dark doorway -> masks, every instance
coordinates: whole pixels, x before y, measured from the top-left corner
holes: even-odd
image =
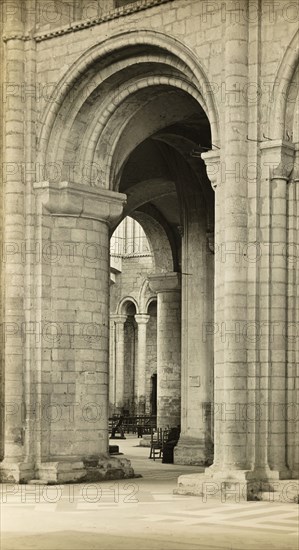
[[[152,416],[156,416],[157,414],[157,375],[156,373],[152,375],[151,380],[151,394],[150,398],[151,410],[151,414]]]

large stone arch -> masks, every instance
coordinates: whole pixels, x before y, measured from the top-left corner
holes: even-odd
[[[119,35],[92,48],[82,55],[57,86],[58,94],[49,99],[38,138],[37,166],[61,162],[64,169],[61,178],[47,177],[34,183],[34,199],[32,203],[32,212],[35,222],[35,237],[40,240],[42,246],[50,241],[62,243],[74,243],[74,264],[66,271],[63,265],[46,265],[45,261],[34,270],[34,283],[41,291],[34,297],[35,319],[39,322],[50,319],[59,323],[63,320],[61,342],[52,354],[47,341],[41,339],[31,352],[29,364],[34,363],[37,374],[33,394],[41,397],[41,406],[53,402],[61,390],[60,385],[53,383],[56,366],[72,380],[70,398],[76,407],[76,396],[80,395],[80,413],[85,410],[91,400],[101,404],[100,413],[92,425],[79,418],[75,430],[73,425],[65,427],[63,419],[53,425],[48,419],[40,418],[36,432],[34,414],[30,412],[28,440],[34,442],[26,456],[19,458],[19,447],[14,456],[9,449],[9,465],[2,465],[3,478],[24,481],[35,479],[56,482],[89,479],[94,461],[103,462],[108,468],[119,470],[117,458],[112,465],[106,454],[108,450],[108,409],[109,291],[109,227],[117,224],[122,217],[125,195],[111,190],[117,190],[122,167],[134,148],[152,133],[176,121],[173,104],[164,121],[155,120],[147,131],[122,151],[123,128],[118,128],[112,115],[117,109],[127,123],[132,117],[139,118],[138,108],[147,109],[150,90],[161,104],[166,106],[165,95],[178,101],[178,119],[183,107],[185,116],[190,116],[194,104],[210,130],[213,143],[219,143],[217,113],[206,74],[190,50],[178,41],[158,33],[141,31]],[[81,178],[65,173],[69,161],[78,162],[80,167],[88,159],[94,160],[95,145],[101,149],[104,135],[111,129],[110,142],[114,155],[107,155],[103,164],[104,176],[92,186],[82,184]],[[73,343],[68,332],[70,326],[78,326],[81,331]],[[92,243],[95,254],[91,259],[86,253],[86,245]],[[111,90],[116,88],[115,105],[108,106]],[[98,111],[100,123],[93,128],[94,108]],[[132,476],[132,468],[124,463],[123,468],[127,477]],[[35,434],[42,430],[49,436],[38,441]],[[200,227],[201,237],[205,238],[205,219]],[[57,286],[63,287],[67,281],[67,291],[57,292]],[[103,478],[100,467],[97,472],[98,480]],[[170,265],[162,265],[161,271],[169,270]],[[67,444],[61,446],[62,433]],[[53,392],[47,380],[54,384]],[[211,146],[211,135],[206,145]],[[179,331],[175,341],[180,342]],[[141,327],[145,319],[139,318]],[[100,102],[98,93],[103,94]],[[124,319],[118,319],[120,325]]]
[[[96,90],[101,88],[101,96],[103,100],[103,83],[107,91],[111,91],[106,79],[114,77],[114,87],[116,73],[122,73],[128,65],[126,51],[130,53],[129,66],[137,67],[136,62],[141,63],[154,64],[155,68],[160,67],[157,76],[166,79],[163,83],[183,88],[187,93],[194,96],[208,117],[211,126],[212,140],[215,144],[219,143],[218,116],[208,79],[203,68],[193,54],[187,47],[177,40],[156,32],[148,31],[131,31],[111,38],[91,48],[78,59],[58,84],[47,106],[41,124],[41,130],[39,138],[39,161],[44,164],[63,159],[63,152],[67,147],[70,129],[78,116],[93,94],[95,100]],[[128,92],[132,93],[136,87],[136,83],[128,83],[126,77],[126,87],[130,84]],[[111,102],[106,111],[106,117],[110,117],[112,108]],[[166,80],[172,78],[176,76],[175,81]],[[147,80],[143,85],[149,85]]]
[[[291,140],[294,129],[297,125],[295,123],[295,109],[294,92],[296,92],[298,102],[298,83],[299,47],[298,49],[299,37],[299,31],[297,31],[288,46],[280,64],[274,83],[269,110],[269,129],[268,134],[271,139],[284,139]],[[292,110],[292,115],[289,114]]]
[[[139,222],[145,232],[153,255],[155,272],[165,272],[174,270],[174,265],[176,261],[176,253],[174,245],[170,241],[165,229],[158,221],[146,213],[142,212],[136,212],[130,215]]]

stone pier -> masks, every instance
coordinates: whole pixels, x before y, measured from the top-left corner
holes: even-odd
[[[47,247],[48,253],[63,249],[65,241],[69,244],[71,255],[66,251],[54,262],[49,262],[49,256],[44,255],[35,272],[35,287],[37,291],[36,312],[36,322],[40,330],[31,354],[35,362],[35,373],[31,380],[32,409],[25,412],[32,421],[27,423],[28,436],[32,442],[32,468],[21,474],[22,468],[17,465],[15,457],[7,454],[0,466],[2,480],[28,481],[33,478],[49,483],[110,479],[133,476],[133,471],[128,460],[108,457],[108,342],[109,234],[108,221],[121,214],[124,195],[102,190],[88,191],[81,186],[63,183],[56,185],[44,182],[35,184],[37,235],[43,248]],[[17,422],[17,415],[12,415],[12,424]]]
[[[174,427],[180,425],[181,411],[181,292],[180,277],[178,273],[166,273],[149,276],[149,282],[151,289],[157,293],[157,424],[158,428]]]

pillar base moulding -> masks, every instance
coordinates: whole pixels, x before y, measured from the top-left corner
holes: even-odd
[[[178,478],[178,483],[177,487],[174,491],[175,494],[186,495],[192,495],[201,497],[203,501],[214,500],[224,502],[228,501],[233,502],[257,501],[280,502],[289,503],[294,502],[298,503],[299,493],[299,480],[278,480],[274,474],[272,478],[269,478],[253,471],[241,471],[230,472],[218,472],[213,475],[208,473],[199,474],[183,475]]]
[[[32,482],[40,482],[44,484],[50,484],[92,482],[117,479],[134,478],[134,472],[129,460],[124,458],[112,457],[107,454],[100,455],[100,457],[92,459],[51,461],[43,462],[37,465],[22,463],[2,463],[0,467],[0,481],[3,483],[11,483],[24,484]]]
[[[75,483],[90,482],[128,478],[134,478],[134,472],[128,459],[114,457],[104,454],[99,457],[93,459],[89,459],[76,461],[54,461],[41,463],[36,469],[37,479],[47,484],[56,483],[67,483],[71,482]]]
[[[202,439],[198,438],[182,436],[174,450],[174,463],[180,465],[196,465],[206,467],[212,464],[213,460],[213,445],[208,445],[206,441]]]
[[[26,483],[31,480],[35,478],[35,468],[33,463],[25,462],[10,462],[3,460],[0,464],[0,483]]]

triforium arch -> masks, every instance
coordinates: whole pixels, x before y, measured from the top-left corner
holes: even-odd
[[[136,376],[136,363],[135,363],[137,339],[135,317],[138,311],[138,304],[134,298],[127,296],[118,304],[116,313],[110,313],[110,336],[109,375],[109,415],[129,412],[133,414],[135,404]]]
[[[115,313],[118,315],[124,315],[128,314],[129,305],[130,306],[134,305],[135,309],[135,313],[139,313],[139,307],[137,301],[131,296],[125,296],[119,303],[118,305]]]

